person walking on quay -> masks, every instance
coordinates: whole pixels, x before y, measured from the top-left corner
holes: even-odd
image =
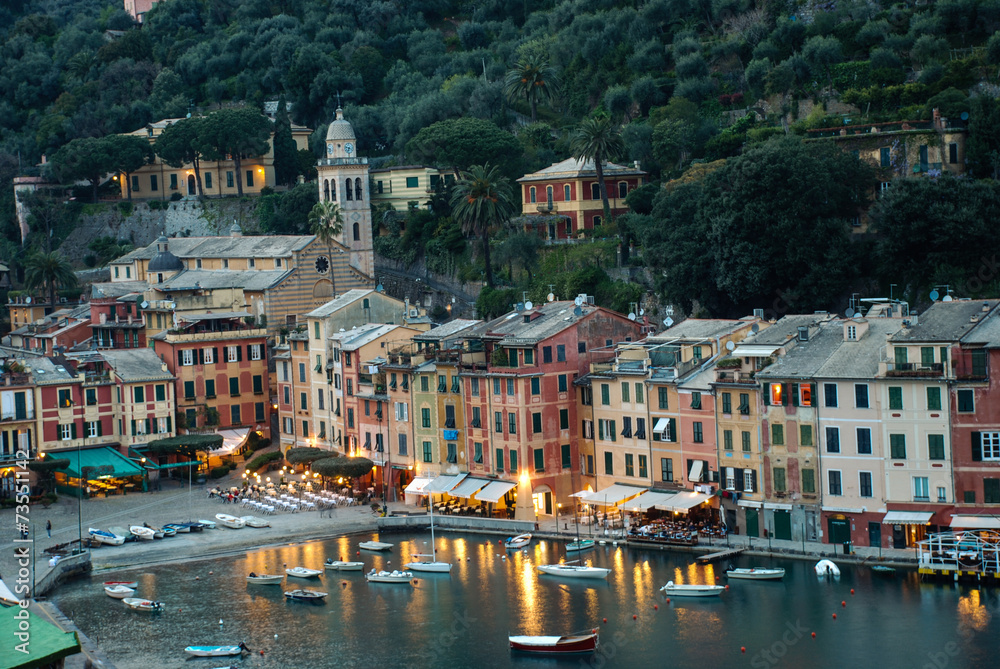
[[[46,527],[48,538],[51,538],[51,533],[52,527],[51,520],[47,520]]]

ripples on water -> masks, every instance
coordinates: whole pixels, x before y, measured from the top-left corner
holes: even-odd
[[[321,569],[326,558],[363,559],[367,568],[398,568],[413,553],[430,553],[429,536],[383,535],[382,539],[397,544],[389,554],[357,553],[357,543],[373,537],[365,535],[256,551],[242,556],[97,575],[65,585],[52,597],[64,612],[102,647],[119,669],[211,669],[229,664],[248,669],[317,669],[331,667],[543,667],[566,666],[607,667],[844,667],[978,667],[993,667],[1000,631],[1000,589],[919,582],[911,571],[891,579],[877,577],[865,568],[844,567],[840,581],[817,580],[810,562],[742,558],[736,566],[784,566],[788,572],[782,582],[737,582],[719,598],[672,598],[669,603],[658,589],[665,583],[725,583],[724,564],[698,566],[689,554],[605,546],[583,553],[587,562],[614,570],[607,581],[562,579],[538,573],[535,565],[559,561],[565,554],[561,542],[533,542],[526,553],[505,551],[484,536],[448,534],[437,538],[438,559],[454,563],[451,575],[417,574],[417,586],[366,583],[362,572],[326,572],[319,580],[287,578],[281,586],[247,586],[246,573],[281,573],[285,565]],[[601,653],[581,661],[510,656],[506,634],[560,634],[600,627]],[[138,595],[168,603],[163,614],[136,613],[103,594],[102,581],[128,577],[139,581]],[[186,659],[185,645],[225,645],[245,641],[254,653],[243,658]],[[286,602],[282,592],[298,586],[330,592],[325,604]]]

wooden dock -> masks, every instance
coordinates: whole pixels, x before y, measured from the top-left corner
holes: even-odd
[[[698,564],[707,564],[718,560],[722,560],[732,558],[738,556],[746,550],[745,548],[733,548],[700,556],[696,560]]]

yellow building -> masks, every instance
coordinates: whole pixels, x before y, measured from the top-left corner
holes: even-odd
[[[411,208],[427,208],[430,201],[439,185],[452,184],[455,178],[452,172],[431,167],[415,165],[374,169],[370,171],[372,198],[373,203],[382,203],[391,205],[394,210],[405,213]]]

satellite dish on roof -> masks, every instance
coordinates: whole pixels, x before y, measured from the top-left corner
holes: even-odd
[[[579,305],[574,308],[574,315],[579,317],[582,313],[582,309]]]
[[[669,328],[670,327],[672,326],[674,322],[672,318],[668,317],[663,321],[663,322],[665,326]]]
[[[636,315],[635,313],[631,313],[631,311],[628,315],[628,319],[631,321],[635,321],[637,316]]]
[[[140,303],[140,307],[143,309],[144,309],[148,308],[149,304],[147,301],[144,301]]]
[[[936,301],[940,298],[940,293],[936,290],[932,290],[929,295],[929,296],[932,301]]]
[[[25,297],[25,303],[27,304],[31,304],[32,300],[33,299],[29,296]]]
[[[853,308],[849,307],[848,307],[845,312],[845,316],[848,318],[852,318],[855,314],[855,310]]]
[[[751,327],[751,332],[756,334],[759,330],[759,326],[756,322]]]
[[[583,301],[581,297],[577,296],[574,301],[574,304],[578,307],[582,305]]]
[[[731,352],[735,349],[735,345],[734,342],[730,341],[726,343],[726,349]]]
[[[947,295],[942,298],[943,303],[944,302],[949,302],[953,301],[953,298],[949,295]]]
[[[644,308],[639,310],[639,315],[642,316],[644,316],[645,312]]]
[[[531,301],[527,301],[526,303],[525,301],[524,308],[527,310],[531,310],[534,306],[532,302]]]
[[[550,292],[547,296],[547,301],[551,302],[554,301],[555,297],[553,293]]]

